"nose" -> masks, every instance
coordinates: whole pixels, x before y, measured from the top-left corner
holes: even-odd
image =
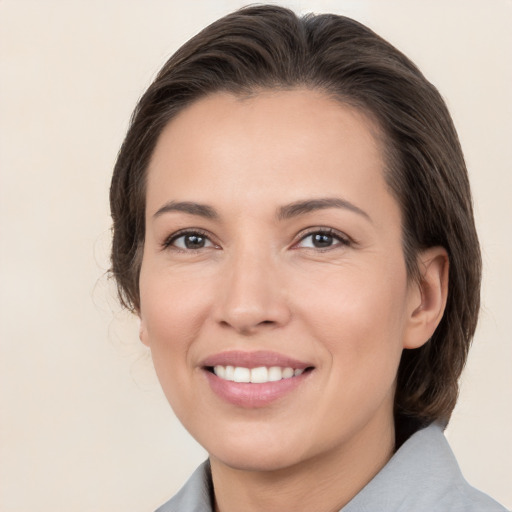
[[[227,269],[223,272],[222,281],[215,310],[216,320],[222,327],[232,329],[241,334],[250,336],[263,330],[281,327],[287,324],[290,319],[291,314],[286,294],[286,288],[277,262],[268,254],[248,249],[241,250],[226,262]]]

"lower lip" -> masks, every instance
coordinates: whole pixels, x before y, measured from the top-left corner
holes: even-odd
[[[222,379],[218,377],[213,373],[205,369],[204,372],[211,388],[220,398],[238,407],[251,408],[257,408],[264,407],[289,394],[305,381],[311,372],[307,371],[298,376],[267,383],[239,383]]]

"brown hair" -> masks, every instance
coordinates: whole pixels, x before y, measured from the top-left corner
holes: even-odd
[[[458,382],[476,326],[479,308],[481,260],[473,216],[468,176],[457,135],[445,104],[435,87],[429,83],[411,61],[391,45],[366,27],[346,17],[328,14],[298,17],[290,10],[275,6],[256,6],[239,10],[216,21],[186,43],[169,59],[139,102],[133,114],[130,127],[117,159],[111,185],[110,199],[113,222],[112,271],[117,283],[121,303],[135,311],[139,309],[139,276],[145,233],[145,187],[146,169],[162,129],[179,111],[206,94],[221,91],[244,94],[263,89],[305,87],[323,91],[346,103],[355,105],[377,120],[384,134],[387,160],[386,180],[402,210],[404,254],[410,278],[418,278],[416,255],[421,249],[443,245],[450,257],[449,292],[445,314],[430,341],[420,348],[404,351],[398,372],[395,412],[399,419],[409,418],[416,425],[436,420],[447,422],[457,399]]]

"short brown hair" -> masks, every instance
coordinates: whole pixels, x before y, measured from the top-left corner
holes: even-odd
[[[408,58],[368,28],[349,18],[329,14],[298,17],[290,10],[276,6],[256,6],[239,10],[216,21],[186,43],[169,59],[137,105],[115,166],[110,193],[113,226],[112,273],[117,282],[121,302],[133,310],[139,310],[139,275],[145,235],[145,186],[147,166],[161,131],[177,113],[201,97],[219,91],[243,94],[265,89],[309,88],[323,91],[343,102],[354,105],[376,119],[385,137],[387,165],[385,178],[402,211],[404,256],[410,278],[417,278],[416,257],[419,250],[440,245],[448,251],[450,262],[448,299],[444,316],[430,341],[418,349],[404,350],[398,372],[394,414],[402,420],[409,418],[416,425],[437,420],[447,422],[457,399],[458,382],[476,326],[480,299],[481,257],[473,217],[471,195],[466,168],[457,135],[445,103],[436,89]]]

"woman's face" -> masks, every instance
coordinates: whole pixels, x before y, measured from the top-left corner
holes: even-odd
[[[383,178],[384,163],[375,125],[358,111],[312,90],[267,91],[244,99],[220,92],[198,101],[174,118],[161,134],[148,170],[145,244],[140,279],[142,341],[149,346],[162,387],[177,416],[214,459],[232,467],[263,470],[278,469],[337,452],[361,451],[385,433],[392,433],[394,384],[402,349],[411,344],[411,313],[420,304],[419,290],[408,282],[401,241],[401,213]]]

